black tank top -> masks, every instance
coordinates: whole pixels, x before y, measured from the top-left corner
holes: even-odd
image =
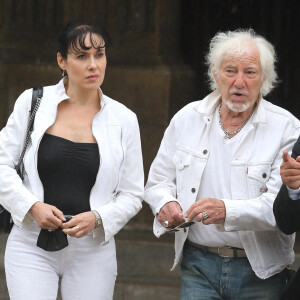
[[[75,215],[83,212],[90,211],[90,206],[89,201],[91,189],[95,183],[100,161],[98,146],[96,143],[77,143],[60,137],[45,133],[41,141],[38,152],[38,170],[40,178],[44,188],[44,202],[55,206],[65,214]]]

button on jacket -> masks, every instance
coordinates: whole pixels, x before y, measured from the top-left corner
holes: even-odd
[[[249,124],[244,128],[245,132],[238,145],[231,162],[231,185],[232,199],[222,199],[226,207],[226,217],[224,225],[218,225],[218,230],[233,231],[238,231],[242,243],[254,272],[261,278],[267,278],[281,271],[294,260],[293,246],[295,235],[287,236],[278,230],[273,214],[272,208],[274,200],[281,185],[280,170],[284,148],[290,152],[300,132],[300,122],[291,114],[285,110],[263,99],[260,99]],[[163,205],[171,201],[179,201],[184,213],[196,200],[203,172],[210,154],[210,131],[213,115],[220,101],[220,95],[216,90],[203,100],[191,103],[186,106],[175,115],[165,133],[159,150],[150,170],[145,192],[145,201],[149,203],[155,215],[157,214]],[[188,230],[182,230],[175,233],[175,260],[172,270],[178,263],[182,253],[183,246],[188,234]],[[159,237],[166,229],[154,218],[154,234]]]
[[[95,116],[92,123],[92,132],[99,146],[100,164],[95,184],[91,191],[90,200],[90,208],[98,211],[102,219],[104,230],[104,236],[101,227],[94,230],[94,236],[103,236],[103,242],[109,240],[140,210],[143,197],[143,190],[144,178],[139,128],[136,115],[122,104],[102,94],[101,109]],[[44,133],[55,122],[58,104],[62,101],[69,98],[66,94],[62,79],[57,85],[45,87],[42,101],[35,118],[34,129],[31,136],[31,140],[24,158],[24,164],[27,175],[22,183],[14,168],[19,159],[25,137],[32,96],[32,89],[24,91],[17,100],[13,112],[10,117],[7,124],[0,133],[0,202],[12,215],[15,224],[20,227],[34,221],[28,211],[35,202],[43,200],[43,187],[38,174],[37,165],[37,158],[39,145]]]

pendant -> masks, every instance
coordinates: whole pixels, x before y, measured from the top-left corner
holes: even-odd
[[[225,144],[228,139],[229,141],[229,135],[227,134],[225,134],[223,138],[223,143]]]

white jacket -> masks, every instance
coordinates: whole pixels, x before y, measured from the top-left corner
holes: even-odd
[[[294,235],[287,236],[280,232],[276,225],[273,213],[273,202],[281,185],[280,170],[284,148],[290,152],[300,132],[300,122],[289,112],[262,99],[261,98],[248,127],[244,127],[247,131],[238,146],[231,162],[231,189],[233,199],[222,199],[226,207],[226,217],[225,224],[218,229],[228,231],[238,231],[244,248],[251,265],[256,274],[261,278],[267,278],[282,270],[294,260],[293,244],[295,239]],[[171,201],[178,201],[184,212],[195,202],[201,180],[210,152],[209,146],[210,129],[214,112],[219,103],[220,95],[216,90],[203,100],[191,103],[186,106],[175,115],[166,131],[157,155],[151,167],[145,191],[145,201],[149,203],[155,215],[157,214],[163,205]],[[175,260],[172,270],[178,264],[188,232],[181,231],[175,233]],[[154,234],[158,237],[165,232],[165,228],[154,218]],[[269,189],[265,193],[264,185]]]
[[[109,240],[140,210],[143,197],[144,177],[139,128],[136,115],[122,104],[102,94],[100,112],[94,117],[92,125],[92,132],[99,146],[100,164],[95,184],[91,190],[90,199],[90,208],[98,211],[102,219],[104,230],[104,237],[101,227],[94,230],[94,236],[102,235],[105,242]],[[28,211],[35,202],[44,200],[43,189],[37,169],[37,159],[39,144],[46,130],[55,122],[58,104],[62,101],[69,98],[66,94],[62,79],[57,85],[45,87],[42,101],[35,118],[34,129],[31,136],[31,140],[24,159],[24,164],[27,175],[22,183],[14,168],[19,158],[23,146],[31,103],[32,89],[24,91],[17,100],[14,109],[6,125],[0,133],[0,202],[12,215],[15,224],[21,227],[34,221]]]

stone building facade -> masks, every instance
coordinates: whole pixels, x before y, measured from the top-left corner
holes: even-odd
[[[145,171],[146,175],[158,149],[164,131],[174,113],[187,103],[204,97],[208,92],[204,55],[207,50],[209,41],[217,31],[251,27],[271,41],[276,47],[279,59],[278,70],[281,83],[267,99],[290,110],[300,119],[300,79],[298,73],[300,47],[299,36],[299,8],[298,1],[264,0],[221,0],[88,0],[0,0],[0,123],[1,129],[5,124],[8,116],[12,110],[16,98],[23,90],[33,86],[54,84],[59,81],[61,75],[56,63],[56,35],[69,20],[85,20],[102,23],[112,37],[112,45],[108,49],[108,64],[105,80],[102,88],[105,94],[123,103],[130,108],[138,115],[141,131]],[[115,300],[179,299],[180,289],[179,270],[169,272],[173,257],[172,234],[158,240],[153,237],[151,229],[153,217],[148,206],[144,205],[142,211],[116,236],[119,273],[116,287]],[[6,235],[0,235],[0,300],[9,299],[5,290],[4,270],[2,265]]]

